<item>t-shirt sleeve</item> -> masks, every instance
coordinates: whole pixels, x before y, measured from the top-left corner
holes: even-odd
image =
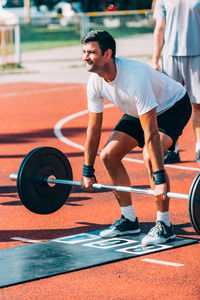
[[[140,116],[144,114],[157,107],[159,105],[158,104],[155,97],[150,80],[146,74],[142,74],[142,79],[141,76],[138,76],[137,81],[137,89],[134,91],[133,98],[134,99],[138,114]]]
[[[165,7],[163,1],[164,0],[156,0],[155,8],[154,9],[153,18],[155,19],[160,18],[164,18],[165,20],[166,16],[166,12]]]
[[[101,79],[96,77],[92,75],[89,79],[87,86],[87,90],[88,106],[88,110],[91,112],[98,113],[103,112],[104,108],[104,96],[103,98],[100,92],[101,90]]]

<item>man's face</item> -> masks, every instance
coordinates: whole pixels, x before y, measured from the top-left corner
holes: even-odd
[[[83,52],[82,57],[85,64],[89,72],[93,72],[98,73],[103,71],[104,66],[106,63],[106,51],[103,56],[100,48],[98,42],[89,42],[84,44],[83,45]]]

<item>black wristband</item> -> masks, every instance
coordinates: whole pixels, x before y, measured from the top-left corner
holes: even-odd
[[[95,168],[94,170],[93,166],[88,166],[84,164],[83,167],[83,176],[86,177],[90,178],[91,177],[95,177],[94,172],[95,172]]]
[[[165,172],[165,170],[160,170],[152,173],[152,178],[155,184],[157,185],[161,184],[166,183]]]

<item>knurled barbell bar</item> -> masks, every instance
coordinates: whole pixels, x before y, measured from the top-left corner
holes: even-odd
[[[55,212],[64,205],[70,194],[72,186],[81,186],[81,182],[73,181],[73,175],[71,166],[69,161],[64,153],[57,149],[52,147],[40,147],[35,149],[34,149],[25,156],[19,168],[18,174],[11,174],[10,179],[17,182],[17,188],[20,199],[26,208],[35,213],[42,214],[49,214]],[[184,194],[168,192],[166,196],[173,198],[185,199],[188,200],[188,210],[191,223],[196,232],[200,233],[200,172],[193,181],[188,195]],[[121,186],[114,186],[105,184],[95,183],[91,186],[96,189],[104,189],[150,195],[154,195],[154,191],[149,189],[143,189]]]

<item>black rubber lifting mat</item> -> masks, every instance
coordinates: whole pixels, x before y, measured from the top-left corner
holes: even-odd
[[[178,238],[172,241],[162,245],[143,247],[142,248],[141,241],[145,234],[132,235],[128,235],[121,237],[107,238],[107,239],[99,237],[99,231],[95,231],[91,232],[85,233],[59,238],[45,242],[39,242],[34,244],[21,246],[0,251],[0,287],[4,287],[48,277],[83,269],[104,264],[148,254],[197,243],[199,241],[194,239]]]

